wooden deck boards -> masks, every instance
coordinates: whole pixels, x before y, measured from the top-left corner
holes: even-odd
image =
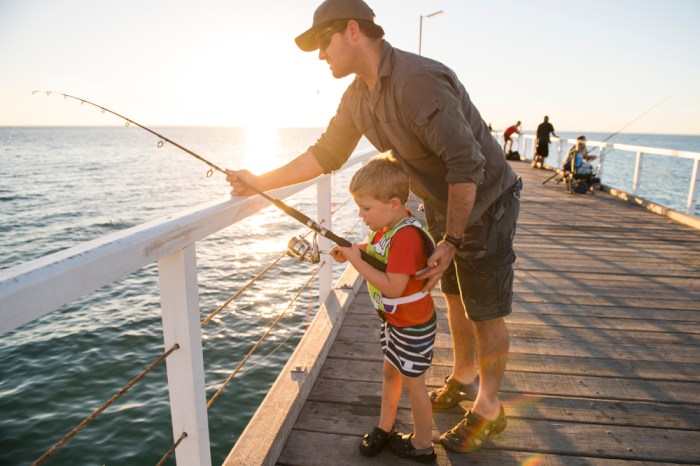
[[[507,429],[475,454],[458,455],[437,447],[438,464],[529,465],[577,465],[700,464],[700,232],[612,198],[606,194],[570,195],[557,183],[541,184],[551,173],[532,169],[524,163],[513,164],[525,181],[516,244],[514,312],[507,318],[511,333],[510,358],[501,391],[509,421]],[[378,324],[365,291],[358,293],[278,460],[279,465],[392,465],[417,463],[398,459],[386,450],[375,458],[363,458],[356,449],[361,435],[375,426],[379,415],[382,356],[378,341]],[[451,347],[443,299],[435,292],[439,315],[439,331],[433,364],[427,376],[430,387],[438,387],[451,369]],[[434,414],[434,433],[444,432],[455,425],[469,406],[466,402],[458,408]],[[408,400],[402,397],[397,419],[400,430],[411,431],[412,423]]]

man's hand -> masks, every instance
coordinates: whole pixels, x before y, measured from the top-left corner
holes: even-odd
[[[226,180],[231,186],[231,196],[250,196],[256,193],[255,192],[246,187],[244,184],[239,182],[240,179],[254,186],[258,186],[255,181],[257,177],[246,170],[233,171],[233,170],[226,169]]]
[[[432,255],[428,258],[427,262],[428,268],[421,271],[416,274],[416,277],[425,278],[427,280],[421,291],[429,291],[437,284],[445,270],[448,268],[457,250],[454,246],[444,241],[440,241],[437,245]]]

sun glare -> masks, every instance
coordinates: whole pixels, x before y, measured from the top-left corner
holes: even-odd
[[[245,139],[243,154],[243,165],[247,167],[252,172],[258,174],[265,172],[274,166],[281,148],[280,148],[277,128],[263,124],[257,124],[246,128]]]

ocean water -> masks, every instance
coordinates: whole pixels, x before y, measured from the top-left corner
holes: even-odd
[[[1,128],[0,138],[0,269],[11,267],[147,221],[228,196],[229,187],[220,173],[206,178],[207,166],[170,145],[157,148],[158,140],[139,128]],[[164,352],[156,266],[151,265],[17,330],[0,336],[0,465],[29,465]],[[163,363],[57,452],[48,464],[64,465],[155,464],[173,444],[165,369]],[[208,400],[306,282],[315,266],[286,257],[202,329],[207,396]],[[201,317],[209,314],[284,252],[291,237],[308,232],[302,225],[271,207],[197,244]],[[305,331],[319,304],[315,288],[306,291],[208,411],[213,464],[221,464]],[[320,129],[276,130],[157,128],[162,134],[223,167],[244,168],[260,173],[303,152],[322,133]],[[338,174],[334,182],[338,204],[332,231],[353,241],[361,240],[354,202],[345,204],[349,174]],[[286,200],[289,204],[313,218],[316,213],[314,188]],[[333,267],[337,279],[343,267]]]
[[[168,144],[158,149],[156,138],[138,128],[0,128],[0,270],[227,195],[229,187],[220,173],[206,178],[207,166]],[[0,465],[24,465],[32,462],[164,352],[156,268],[153,264],[9,334],[0,335]],[[164,364],[160,366],[63,447],[47,464],[64,465],[110,465],[155,464],[173,443]],[[206,316],[286,250],[288,239],[307,230],[272,207],[197,244],[201,315]],[[202,330],[207,394],[208,400],[308,278],[314,266],[286,258]],[[213,465],[222,462],[302,336],[318,305],[314,289],[306,292],[208,411]],[[309,147],[321,133],[320,129],[155,128],[168,137],[221,166],[262,172],[286,162]],[[649,156],[645,161],[641,196],[684,211],[692,161]],[[353,241],[361,240],[354,203],[346,203],[350,170],[334,178],[334,196],[339,209],[334,218],[333,231]],[[700,136],[622,135],[611,141],[700,152]],[[606,158],[604,182],[630,192],[634,154],[610,152]],[[310,189],[286,201],[312,218],[315,214],[315,191]],[[601,140],[608,135],[586,134],[590,140]],[[560,133],[564,137],[575,137],[579,133]],[[334,267],[336,278],[343,268]]]

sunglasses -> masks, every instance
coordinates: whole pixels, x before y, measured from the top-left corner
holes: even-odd
[[[332,37],[335,33],[341,32],[345,30],[348,24],[342,24],[344,25],[337,26],[321,33],[317,35],[316,39],[316,43],[320,51],[325,51],[330,44]]]

